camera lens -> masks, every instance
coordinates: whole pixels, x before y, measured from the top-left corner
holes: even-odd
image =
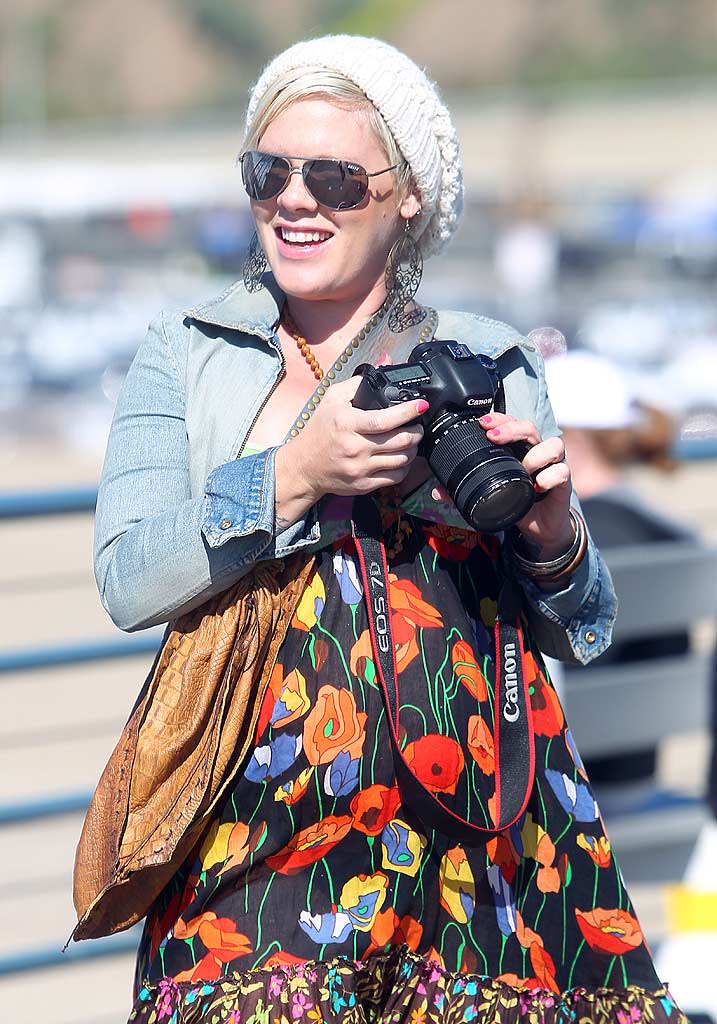
[[[534,502],[535,494],[532,480],[519,461],[504,447],[498,446],[489,441],[477,420],[448,413],[437,418],[424,436],[424,450],[435,475],[447,488],[463,518],[476,529],[485,532],[498,532],[511,526],[526,514]]]

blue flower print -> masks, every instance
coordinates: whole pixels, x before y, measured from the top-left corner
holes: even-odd
[[[327,768],[324,779],[324,790],[328,796],[341,797],[349,795],[358,786],[360,758],[352,760],[348,752],[342,751]]]
[[[332,944],[343,943],[354,930],[349,915],[341,911],[319,915],[313,915],[308,911],[302,911],[299,917],[299,926],[316,944]]]
[[[583,783],[576,783],[565,774],[551,769],[546,769],[545,774],[548,781],[563,810],[572,815],[577,821],[588,822],[596,820],[599,815],[599,810],[596,802],[588,786]]]
[[[493,893],[496,911],[497,923],[503,935],[509,936],[516,932],[516,911],[512,888],[503,875],[499,865],[493,864],[487,868],[487,874],[490,887]]]
[[[252,782],[259,783],[272,780],[282,774],[295,762],[302,750],[302,736],[293,736],[286,734],[282,734],[267,745],[256,748],[245,771],[245,778]]]
[[[333,555],[333,570],[339,584],[341,597],[344,603],[350,606],[360,604],[363,598],[363,587],[360,579],[356,562],[352,555],[340,547]]]

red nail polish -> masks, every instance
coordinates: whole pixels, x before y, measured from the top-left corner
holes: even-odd
[[[487,424],[493,422],[493,419],[491,415],[485,415],[481,417],[480,418],[480,422],[483,424]]]
[[[488,436],[495,437],[500,436],[501,432],[499,428],[491,428],[487,433]]]
[[[416,410],[419,415],[424,413],[430,408],[429,402],[424,399],[420,399],[416,404]]]

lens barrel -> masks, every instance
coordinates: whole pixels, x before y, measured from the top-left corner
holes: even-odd
[[[534,503],[535,493],[532,480],[520,462],[503,446],[497,446],[488,440],[476,417],[465,418],[463,414],[443,413],[425,430],[423,448],[427,459],[435,475],[446,487],[463,518],[476,529],[485,532],[498,532],[512,526],[527,513]]]

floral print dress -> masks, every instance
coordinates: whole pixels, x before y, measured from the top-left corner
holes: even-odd
[[[146,922],[138,959],[136,997],[130,1020],[176,1024],[334,1024],[544,1020],[611,1021],[621,1024],[684,1019],[655,973],[578,752],[539,654],[526,630],[526,662],[536,737],[537,768],[533,794],[520,821],[484,846],[472,848],[420,825],[401,801],[373,659],[355,549],[339,510],[333,509],[334,543],[317,553],[315,571],[297,608],[263,703],[253,752],[202,840],[155,904]],[[494,538],[430,521],[404,512],[386,524],[392,618],[399,681],[404,754],[421,781],[452,809],[482,825],[490,825],[495,776],[493,698],[498,541]]]

